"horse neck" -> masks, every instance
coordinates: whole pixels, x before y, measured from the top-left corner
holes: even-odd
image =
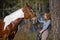
[[[17,25],[21,23],[23,19],[21,18],[19,18],[13,22],[17,23],[15,24]]]

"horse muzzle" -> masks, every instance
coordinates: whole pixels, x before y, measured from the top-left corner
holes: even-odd
[[[35,21],[37,20],[37,17],[34,17],[30,20]]]

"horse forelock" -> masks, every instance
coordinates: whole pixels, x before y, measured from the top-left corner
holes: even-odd
[[[30,9],[32,9],[32,7],[28,5],[27,7]]]

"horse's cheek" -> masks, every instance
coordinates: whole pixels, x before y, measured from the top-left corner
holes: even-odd
[[[28,19],[28,15],[26,14],[24,14],[24,18],[27,19]]]

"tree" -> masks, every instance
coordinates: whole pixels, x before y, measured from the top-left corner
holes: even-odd
[[[50,2],[50,10],[52,21],[52,30],[53,36],[53,40],[60,40],[60,0],[49,0]]]

